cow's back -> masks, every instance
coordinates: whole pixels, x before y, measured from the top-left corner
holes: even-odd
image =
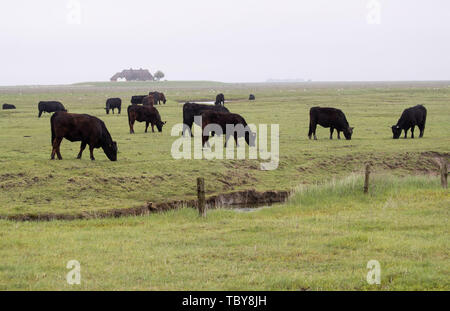
[[[131,103],[135,105],[137,104],[141,104],[145,96],[148,96],[146,95],[134,95],[136,96],[132,96],[131,101]]]
[[[16,109],[16,107],[14,105],[5,103],[2,105],[2,109],[6,110],[11,109]]]
[[[241,115],[232,113],[220,112],[209,110],[210,111],[206,111],[201,114],[202,118],[202,121],[203,125],[212,124],[219,124],[224,132],[226,130],[226,126],[227,124],[232,125],[242,124],[246,128],[247,124],[245,120]]]
[[[85,114],[76,114],[59,111],[53,114],[51,118],[51,123],[56,132],[57,136],[61,136],[64,137],[70,141],[86,141],[93,140],[97,141],[101,139],[104,135],[103,131],[106,127],[103,122],[103,121],[94,116],[89,115]]]
[[[62,111],[66,111],[65,107],[63,106],[61,102],[57,101],[40,101],[38,104],[38,108],[40,111],[51,112]]]
[[[311,122],[317,123],[324,127],[330,127],[332,126],[336,128],[348,127],[348,122],[346,118],[344,113],[339,109],[328,107],[312,107],[310,110],[310,118]]]
[[[200,116],[203,112],[210,111],[229,113],[229,110],[223,106],[202,104],[190,103],[188,102],[183,105],[183,123],[186,124],[190,125],[194,121],[194,117],[196,116]]]
[[[122,101],[121,102],[121,98],[108,98],[106,102],[107,107],[116,107],[120,106]]]
[[[422,105],[416,105],[416,106],[405,109],[402,114],[397,124],[401,126],[414,124],[420,124],[425,122],[426,118],[427,112],[426,108]]]

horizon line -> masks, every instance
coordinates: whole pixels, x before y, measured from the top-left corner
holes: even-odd
[[[227,82],[212,80],[175,80],[153,81],[111,81],[107,80],[99,81],[87,81],[67,83],[43,84],[22,84],[0,85],[0,88],[11,87],[48,87],[71,86],[76,86],[82,84],[96,83],[113,84],[142,83],[157,84],[171,82],[203,82],[227,84],[303,84],[326,83],[413,83],[450,82],[450,79],[446,80],[375,80],[315,80],[293,81],[289,81],[297,79],[274,79],[268,79],[264,81],[241,81]]]

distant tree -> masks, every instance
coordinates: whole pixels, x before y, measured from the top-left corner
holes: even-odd
[[[154,75],[155,79],[159,81],[165,77],[165,74],[161,71],[159,70],[155,72]]]

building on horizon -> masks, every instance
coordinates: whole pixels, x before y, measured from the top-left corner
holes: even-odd
[[[120,79],[124,79],[127,81],[153,81],[154,79],[153,75],[150,73],[148,69],[135,69],[129,68],[131,69],[126,69],[119,72],[110,78],[110,81],[115,82],[119,80]]]

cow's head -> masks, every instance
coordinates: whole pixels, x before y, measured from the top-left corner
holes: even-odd
[[[166,124],[166,121],[163,122],[163,121],[158,120],[156,124],[157,128],[159,132],[163,132],[162,131],[163,126]]]
[[[393,125],[392,127],[393,139],[398,139],[400,137],[402,129],[397,125]]]
[[[353,132],[354,127],[349,127],[343,131],[343,133],[345,137],[347,140],[351,140],[351,139]]]
[[[111,110],[107,107],[108,108],[105,108],[107,114],[109,114],[109,110]]]
[[[161,100],[162,100],[165,105],[166,103],[166,99],[164,94],[163,93],[159,93],[161,94],[159,95]]]
[[[117,147],[117,143],[114,141],[110,141],[110,142],[102,146],[103,149],[105,153],[109,160],[114,161],[118,160],[117,159],[117,151],[118,151]]]

